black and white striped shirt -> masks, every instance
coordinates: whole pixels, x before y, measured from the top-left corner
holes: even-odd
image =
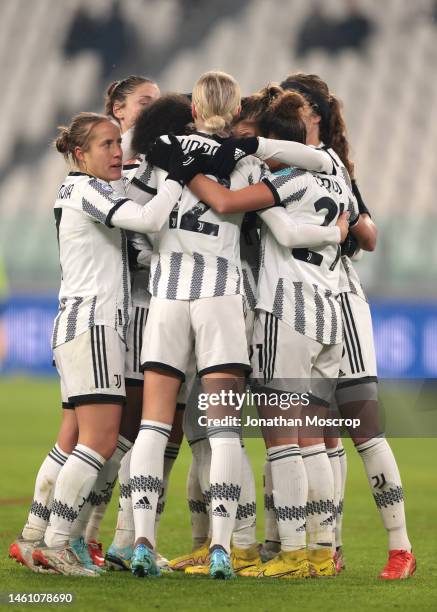
[[[341,256],[340,279],[340,293],[353,293],[366,301],[367,299],[356,271],[349,256]],[[336,172],[344,178],[350,189],[352,188],[351,181],[347,169],[335,151],[331,148],[326,147],[322,145],[321,147],[328,152],[333,161]]]
[[[149,289],[152,295],[159,298],[189,300],[207,297],[240,294],[244,280],[241,269],[240,252],[240,228],[244,214],[219,214],[198,199],[188,188],[184,188],[181,198],[171,213],[168,222],[157,236],[152,257]],[[251,156],[240,161],[231,176],[228,186],[232,189],[239,189],[260,181],[268,171],[264,163]],[[185,152],[204,146],[211,155],[221,144],[221,138],[199,132],[185,136],[178,137]],[[140,181],[146,186],[150,185],[152,169],[143,167],[132,182],[133,187],[140,189]],[[159,189],[167,174],[157,174],[157,188]]]
[[[340,254],[338,245],[331,245],[312,250],[303,248],[290,249],[279,244],[270,229],[262,227],[262,247],[260,277],[258,288],[257,308],[273,314],[300,333],[326,345],[336,344],[342,341],[341,309],[338,301],[340,270],[339,262]],[[352,209],[351,222],[355,222],[358,217],[358,208],[352,193],[341,176],[332,176],[320,175],[294,168],[288,168],[274,174],[274,178],[264,180],[271,188],[276,200],[285,204],[287,213],[298,223],[330,226],[335,224],[341,209]]]
[[[59,190],[54,210],[58,237],[62,277],[59,298],[59,311],[55,320],[52,339],[53,348],[72,340],[77,336],[95,325],[103,325],[115,328],[123,339],[125,339],[130,310],[130,283],[128,265],[126,236],[124,231],[111,226],[112,214],[127,200],[116,194],[110,184],[80,172],[70,172]]]

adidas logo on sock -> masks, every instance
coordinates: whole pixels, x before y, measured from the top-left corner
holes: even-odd
[[[238,148],[236,148],[234,154],[234,158],[235,160],[239,160],[241,157],[245,156],[245,152],[242,150]]]
[[[137,502],[134,506],[133,508],[136,509],[151,510],[152,508],[152,506],[146,496],[145,496]]]
[[[229,518],[230,516],[223,504],[221,504],[215,508],[212,513],[213,515],[218,516],[225,518]]]

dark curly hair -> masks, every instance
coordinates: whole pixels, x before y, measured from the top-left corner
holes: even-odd
[[[194,129],[192,122],[191,104],[187,96],[181,94],[171,93],[163,96],[155,101],[143,110],[136,122],[133,133],[132,143],[132,147],[136,154],[147,154],[157,138],[162,135],[169,134],[182,135],[191,133]]]

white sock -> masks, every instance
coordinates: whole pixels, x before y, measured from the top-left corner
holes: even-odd
[[[336,447],[327,449],[327,453],[328,457],[331,467],[333,475],[334,489],[334,496],[333,500],[334,504],[333,517],[333,523],[332,527],[333,533],[333,552],[335,552],[335,544],[336,546],[335,538],[336,528],[337,512],[339,505],[341,495],[342,485],[342,480],[341,467],[339,458],[338,453],[338,446]]]
[[[44,539],[47,546],[53,547],[66,545],[70,538],[72,526],[97,479],[99,471],[103,468],[106,461],[100,454],[85,445],[77,444],[62,468],[56,482],[50,520]]]
[[[161,422],[142,419],[139,433],[132,450],[130,466],[130,482],[136,538],[146,538],[154,549],[155,547],[155,519],[159,496],[162,488],[163,478],[164,452],[171,432],[171,426]]]
[[[123,548],[134,545],[135,537],[135,531],[131,496],[130,485],[130,464],[132,449],[122,458],[118,474],[119,486],[119,504],[116,528],[112,544],[119,548]]]
[[[269,549],[279,552],[280,548],[280,539],[276,517],[273,494],[273,486],[271,464],[267,456],[264,466],[264,475],[263,479],[264,491],[264,522],[265,542],[264,546]]]
[[[211,447],[210,489],[211,503],[211,517],[212,531],[211,546],[220,545],[230,554],[231,537],[235,524],[235,520],[241,489],[242,459],[242,452],[239,435],[235,433],[234,437],[227,437],[213,436],[209,439]],[[225,434],[231,436],[231,431]]]
[[[269,448],[267,452],[271,468],[274,503],[282,551],[294,551],[304,548],[306,543],[305,521],[306,517],[306,507],[308,491],[307,478],[299,446],[294,444],[276,446]]]
[[[53,497],[55,485],[58,475],[69,456],[56,443],[52,450],[51,450],[41,465],[36,478],[33,500],[25,526],[21,535],[25,539],[34,541],[42,539],[46,530],[53,501]]]
[[[165,451],[164,455],[163,478],[163,482],[157,506],[157,510],[155,520],[155,542],[157,541],[157,537],[160,519],[164,510],[168,494],[168,483],[171,470],[178,455],[180,447],[180,444],[168,442]]]
[[[209,532],[209,513],[207,505],[204,500],[204,496],[199,481],[197,465],[193,454],[187,478],[187,485],[186,485],[188,505],[190,513],[191,522],[192,544],[192,550],[195,550],[203,545],[207,541]]]
[[[341,474],[341,486],[340,497],[337,509],[336,515],[335,544],[336,548],[343,546],[342,537],[342,528],[344,504],[345,493],[345,489],[347,474],[347,458],[345,450],[342,442],[340,438],[337,450],[338,448],[338,455],[340,464]]]
[[[254,474],[245,448],[242,445],[242,471],[241,492],[236,517],[235,525],[232,538],[234,546],[243,549],[247,549],[257,544],[256,535],[256,490]]]
[[[301,448],[304,463],[308,479],[307,527],[309,548],[331,547],[333,542],[333,534],[332,527],[333,523],[334,501],[334,478],[324,443],[310,446]]]
[[[118,473],[122,459],[132,446],[132,442],[120,435],[119,434],[116,450],[100,472],[97,481],[90,494],[87,504],[91,505],[91,513],[85,526],[86,530],[83,534],[86,542],[98,540],[100,525],[104,515],[112,497],[112,493],[116,482]],[[82,511],[77,519],[82,520]],[[84,514],[84,521],[86,521],[86,514]]]
[[[388,550],[400,549],[411,551],[411,546],[407,533],[404,507],[404,500],[402,484],[397,464],[391,448],[385,438],[373,438],[366,442],[356,446],[363,462],[375,501],[388,535]]]
[[[211,501],[209,487],[209,476],[211,469],[211,445],[206,437],[191,444],[191,450],[193,458],[191,464],[193,472],[192,479],[189,480],[188,485],[193,482],[193,488],[188,490],[188,503],[191,513],[191,532],[193,543],[193,550],[205,543],[211,535]],[[200,497],[197,489],[197,485],[200,489]]]

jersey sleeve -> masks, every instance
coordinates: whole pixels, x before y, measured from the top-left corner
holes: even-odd
[[[157,194],[158,185],[157,178],[157,174],[156,170],[145,158],[140,165],[137,171],[127,187],[127,193],[130,199],[134,200],[140,204],[144,204],[150,200],[153,196]]]
[[[329,245],[338,245],[341,239],[340,230],[336,225],[332,226],[321,226],[310,224],[304,224],[295,222],[290,212],[279,207],[275,207],[262,211],[257,212],[262,220],[269,228],[280,245],[290,248],[320,248]]]
[[[274,174],[270,172],[262,177],[262,181],[267,185],[272,192],[276,205],[286,206],[291,203],[300,201],[308,188],[308,175],[306,171],[296,168],[287,168]]]
[[[332,174],[334,170],[333,160],[326,151],[305,145],[301,143],[290,141],[276,140],[259,137],[258,140],[259,144],[256,152],[256,156],[263,160],[274,158],[285,163],[312,171],[327,173]]]
[[[126,202],[128,198],[117,193],[111,185],[105,181],[93,178],[88,181],[83,191],[81,201],[81,208],[83,213],[101,223],[111,227],[111,218],[116,210]]]

